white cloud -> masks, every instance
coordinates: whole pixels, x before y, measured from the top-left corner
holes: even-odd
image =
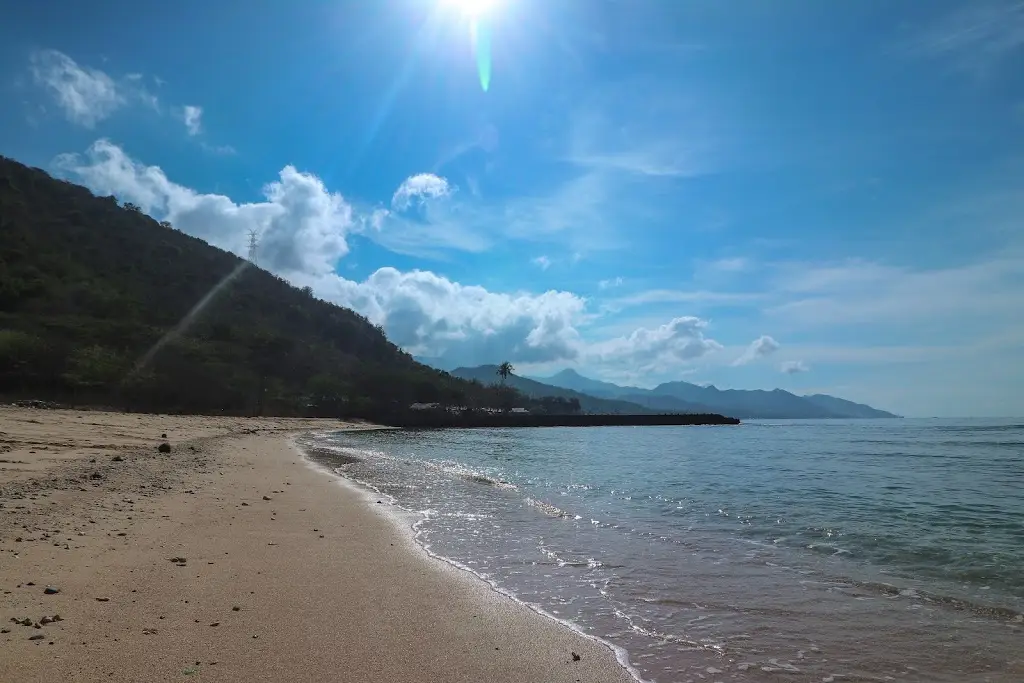
[[[787,374],[807,373],[810,369],[803,361],[799,360],[784,361],[780,366],[780,372]]]
[[[777,266],[777,275],[769,286],[775,291],[778,303],[765,310],[769,315],[803,326],[826,326],[869,324],[915,324],[934,323],[948,329],[948,321],[954,316],[961,321],[985,319],[991,322],[993,314],[1010,315],[1024,309],[1024,257],[1008,250],[999,255],[967,265],[943,268],[923,269],[886,265],[871,261],[853,260],[835,264],[787,263]]]
[[[657,303],[694,303],[724,305],[743,305],[755,303],[765,297],[764,293],[742,292],[721,292],[702,290],[688,290],[654,289],[615,299],[614,303],[621,306],[633,306]]]
[[[246,232],[252,228],[260,233],[260,261],[263,266],[282,273],[331,273],[337,261],[349,251],[345,236],[355,228],[352,208],[340,195],[329,193],[319,179],[288,166],[281,170],[278,180],[267,184],[263,190],[266,201],[237,204],[224,195],[200,193],[171,182],[159,167],[143,165],[131,159],[121,148],[106,140],[99,140],[83,155],[63,155],[54,162],[57,168],[101,194],[113,194],[124,200],[133,202],[154,217],[169,220],[176,228],[240,255],[246,254]]]
[[[774,339],[771,336],[763,335],[751,343],[740,357],[733,362],[734,367],[747,364],[753,361],[770,355],[779,349],[781,345]]]
[[[383,325],[391,339],[414,354],[440,358],[451,364],[468,365],[498,362],[507,359],[526,363],[574,359],[583,345],[576,327],[584,312],[585,300],[571,293],[551,291],[536,295],[495,293],[478,286],[463,285],[427,271],[401,272],[393,268],[381,268],[362,282],[355,282],[336,276],[319,280],[317,290],[326,298],[361,312],[374,322]]]
[[[600,280],[598,283],[598,288],[601,290],[605,290],[618,287],[622,285],[624,281],[620,275],[616,277],[611,279]]]
[[[751,265],[749,259],[743,257],[722,258],[706,265],[709,270],[727,273],[737,273],[748,269]]]
[[[592,344],[586,351],[586,361],[612,366],[627,366],[637,369],[642,373],[653,372],[663,373],[668,370],[693,361],[722,348],[721,344],[703,335],[708,323],[696,317],[686,316],[677,318],[655,328],[637,328],[628,335]]]
[[[531,259],[531,263],[537,266],[543,270],[547,270],[552,264],[550,258],[545,255],[542,255]]]
[[[90,128],[127,103],[128,99],[113,79],[102,71],[81,66],[68,56],[55,50],[43,50],[32,53],[30,58],[31,72],[36,83],[48,89],[69,120],[80,125]]]
[[[704,92],[700,98],[682,96],[679,90],[666,89],[658,79],[640,79],[618,82],[595,92],[580,104],[571,118],[564,160],[586,169],[614,174],[620,177],[634,176],[643,179],[666,178],[685,178],[703,174],[714,168],[721,144],[721,135],[716,132],[722,117],[712,115],[710,111],[713,107]]]
[[[445,178],[429,173],[421,173],[406,178],[395,192],[392,198],[392,207],[396,210],[401,211],[408,210],[415,200],[422,202],[429,199],[435,199],[448,196],[453,190]]]
[[[201,132],[202,124],[202,117],[203,111],[201,107],[192,105],[184,105],[182,113],[182,118],[185,125],[190,136],[196,136]]]
[[[620,368],[653,368],[678,370],[722,346],[704,336],[705,322],[695,317],[680,317],[654,328],[641,327],[624,336],[597,342],[585,340],[579,330],[590,321],[586,299],[565,291],[497,293],[478,286],[464,285],[428,271],[401,272],[393,268],[381,268],[362,281],[347,280],[336,272],[337,261],[348,253],[347,236],[358,231],[388,230],[389,211],[380,208],[359,215],[344,198],[329,191],[318,178],[287,165],[276,180],[264,186],[264,201],[240,204],[223,195],[201,193],[170,181],[159,167],[138,163],[110,141],[99,140],[83,155],[63,155],[54,161],[56,168],[100,194],[112,194],[136,204],[155,218],[169,220],[176,228],[240,255],[247,253],[247,232],[256,229],[260,235],[259,264],[300,286],[310,285],[319,297],[351,308],[384,327],[390,339],[412,353],[442,359],[447,365],[473,365],[509,360],[526,364],[592,359]]]
[[[237,150],[231,145],[216,145],[210,144],[204,141],[200,141],[200,147],[205,151],[212,154],[224,156],[229,156],[237,154]]]

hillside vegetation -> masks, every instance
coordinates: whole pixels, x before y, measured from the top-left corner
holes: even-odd
[[[0,156],[0,397],[33,398],[144,411],[340,415],[387,419],[388,413],[416,401],[485,407],[527,402],[519,395],[459,379],[420,364],[388,340],[382,331],[357,313],[321,300],[236,256],[160,223],[112,197],[96,197],[85,188],[55,179],[41,171]],[[209,296],[208,304],[196,313],[192,309]]]

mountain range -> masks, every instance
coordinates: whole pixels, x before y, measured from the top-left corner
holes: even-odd
[[[652,389],[618,385],[588,378],[571,369],[567,369],[548,377],[528,378],[511,375],[506,382],[533,398],[548,395],[566,395],[559,392],[569,391],[580,400],[583,410],[593,412],[644,412],[719,413],[743,419],[895,418],[899,416],[870,406],[823,394],[800,396],[781,389],[761,390],[719,389],[713,386],[703,386],[681,381],[663,383]],[[497,378],[497,366],[481,366],[474,368],[457,368],[451,372],[456,376],[492,384]]]

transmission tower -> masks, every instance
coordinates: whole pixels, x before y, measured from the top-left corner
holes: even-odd
[[[254,265],[258,265],[258,254],[259,238],[258,233],[254,228],[248,232],[249,243],[248,252],[248,260]]]

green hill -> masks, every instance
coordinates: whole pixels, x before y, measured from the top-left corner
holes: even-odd
[[[0,156],[0,399],[32,398],[151,411],[348,415],[375,418],[415,401],[487,406],[499,404],[498,392],[423,366],[386,339],[382,331],[353,311],[322,301],[229,253],[151,219],[130,205],[120,206],[113,197],[97,198],[85,188],[52,178],[44,172]]]

